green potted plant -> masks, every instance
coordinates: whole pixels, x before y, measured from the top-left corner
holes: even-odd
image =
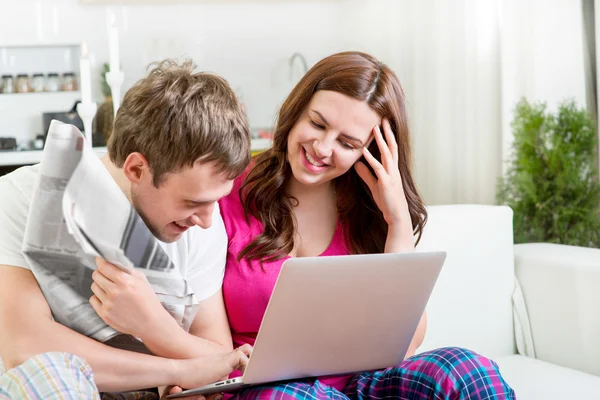
[[[573,101],[566,101],[559,105],[556,114],[549,112],[545,103],[530,104],[524,99],[517,104],[512,127],[514,136],[513,153],[505,176],[498,181],[497,202],[510,206],[514,212],[514,225],[515,243],[536,242],[545,242],[592,247],[600,247],[600,187],[597,164],[597,140],[595,124],[585,109],[579,109]]]

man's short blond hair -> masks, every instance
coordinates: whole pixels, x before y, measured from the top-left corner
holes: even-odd
[[[116,117],[112,134],[108,143],[108,152],[111,160],[117,167],[122,167],[127,157],[134,152],[139,152],[147,159],[154,178],[154,183],[157,187],[164,173],[175,172],[186,166],[191,167],[197,160],[215,163],[220,171],[231,179],[241,174],[250,162],[250,137],[248,123],[244,112],[235,94],[225,79],[209,73],[194,73],[195,66],[189,59],[180,65],[172,60],[165,60],[154,65],[148,76],[137,82],[125,95]]]

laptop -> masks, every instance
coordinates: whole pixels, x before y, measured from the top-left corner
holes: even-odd
[[[320,257],[290,258],[284,262],[260,327],[251,357],[242,376],[184,391],[167,397],[172,398],[235,391],[249,387],[305,378],[355,373],[386,368],[400,364],[403,360],[446,257],[446,252],[413,252],[396,254],[380,254]]]

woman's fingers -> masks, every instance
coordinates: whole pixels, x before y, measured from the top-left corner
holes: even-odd
[[[365,147],[364,149],[363,147],[363,154],[366,160],[373,169],[376,175],[377,175],[377,179],[380,180],[386,177],[387,176],[387,172],[383,165],[373,156],[369,150]]]
[[[372,192],[376,183],[376,179],[368,168],[365,164],[361,162],[357,162],[354,166],[355,169],[360,178],[366,183],[368,187],[371,191]]]
[[[398,149],[398,145],[396,141],[395,136],[390,123],[386,117],[383,121],[383,128],[388,147],[393,161],[395,166],[398,166],[399,158]]]
[[[387,172],[390,169],[388,168],[393,167],[393,158],[389,148],[386,142],[383,137],[383,135],[379,126],[375,126],[374,131],[374,136],[378,146],[381,156],[381,163]]]

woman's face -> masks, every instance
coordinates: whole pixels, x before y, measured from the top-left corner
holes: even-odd
[[[288,137],[287,148],[287,154],[293,176],[299,183],[307,185],[317,185],[329,182],[347,172],[362,155],[362,148],[368,146],[373,136],[372,132],[373,128],[381,123],[381,117],[365,102],[354,99],[334,91],[321,90],[316,92],[300,117],[292,128]]]

